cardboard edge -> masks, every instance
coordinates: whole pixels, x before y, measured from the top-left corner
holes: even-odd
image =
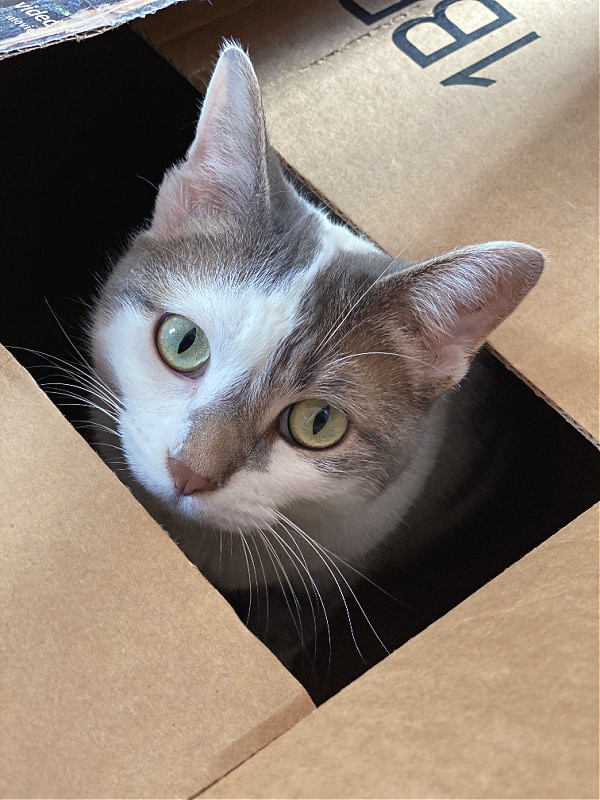
[[[164,48],[161,43],[155,42],[139,23],[145,18],[143,17],[130,21],[129,26],[134,32],[141,39],[171,67],[179,75],[183,78],[195,89],[201,94],[207,88],[209,73],[203,90],[199,88],[196,84],[192,82],[189,76],[184,73],[170,55],[168,48]],[[175,2],[187,2],[187,0],[175,0]]]
[[[561,787],[559,795],[542,788],[539,794],[533,793],[530,772],[535,775],[536,763],[523,760],[521,772],[513,774],[507,770],[507,784],[499,789],[493,772],[495,732],[493,726],[489,727],[491,734],[483,744],[490,761],[470,764],[474,770],[483,766],[484,777],[489,766],[487,793],[480,787],[470,794],[463,786],[456,787],[452,764],[458,764],[458,753],[451,752],[439,760],[439,773],[423,772],[417,760],[408,764],[397,741],[388,732],[378,741],[376,736],[371,736],[372,750],[366,755],[343,728],[341,738],[317,738],[332,719],[339,725],[341,718],[338,712],[356,701],[358,695],[364,700],[365,686],[371,701],[378,685],[385,691],[385,674],[399,665],[408,673],[415,672],[418,659],[415,655],[427,648],[432,637],[437,638],[441,629],[447,637],[460,637],[460,631],[476,629],[491,619],[485,608],[472,614],[473,606],[489,600],[490,586],[493,595],[507,580],[511,582],[519,571],[528,571],[547,560],[547,556],[555,547],[554,562],[560,550],[574,543],[598,544],[597,533],[600,505],[596,503],[569,522],[559,531],[412,639],[370,670],[365,676],[342,690],[273,744],[203,792],[200,797],[412,797],[597,797],[597,778],[590,766],[594,742],[590,744],[587,762],[579,761],[580,774],[578,778],[576,759],[567,778],[573,785]],[[423,724],[422,708],[413,702],[408,711],[407,724],[401,725],[409,753],[415,745],[410,741],[411,727],[416,741],[427,741],[422,732],[435,724],[448,725],[448,720],[425,715]],[[378,766],[381,771],[377,793],[373,793],[361,765],[361,756],[370,759],[371,769]],[[327,761],[328,772],[319,776],[315,762],[316,741],[324,748],[323,761]],[[523,613],[531,619],[530,604],[526,602],[509,607],[508,614]],[[442,664],[430,668],[431,675],[439,668],[443,691],[452,691]],[[504,668],[488,674],[505,682],[512,679]],[[515,709],[519,723],[518,693],[507,700],[509,709]],[[566,670],[565,679],[577,681],[580,675],[576,669],[571,676]],[[324,794],[331,778],[336,786],[333,794]],[[296,790],[307,779],[311,788],[301,793]],[[493,695],[489,695],[493,709],[501,708]],[[552,637],[557,633],[548,617],[548,629]],[[394,757],[397,750],[399,764],[391,764],[389,757]],[[557,657],[565,659],[565,653],[558,651]],[[286,764],[291,766],[292,774],[286,771]],[[378,760],[372,761],[374,749]],[[392,705],[400,701],[393,696]],[[306,777],[305,768],[313,772]],[[543,709],[541,701],[535,708]],[[358,792],[347,791],[350,786]],[[594,569],[587,561],[587,569]],[[381,709],[387,704],[383,698]],[[335,775],[330,774],[341,767]]]
[[[232,771],[289,730],[315,710],[315,705],[306,691],[292,675],[286,673],[287,690],[275,706],[271,703],[267,714],[209,760],[202,771],[205,775],[189,775],[188,784],[181,797],[195,796],[204,791],[226,774]],[[4,395],[4,389],[11,395],[28,395],[34,398],[38,408],[43,405],[51,416],[54,424],[67,433],[71,444],[89,451],[89,455],[106,474],[114,484],[123,490],[127,489],[87,442],[63,415],[25,367],[18,361],[8,348],[0,343],[0,402]],[[206,609],[210,611],[209,602],[229,607],[227,613],[235,622],[238,633],[262,647],[273,669],[287,672],[273,654],[244,626],[226,600],[214,587],[210,587]],[[176,552],[182,569],[193,576],[193,580],[200,579],[209,585],[195,565],[188,561],[172,539],[164,532],[162,546]],[[132,495],[130,500],[153,527],[160,528],[158,524]],[[58,754],[56,764],[61,760]]]
[[[556,412],[582,436],[593,445],[600,450],[600,440],[598,439],[545,392],[538,387],[520,370],[507,359],[487,340],[484,346],[492,353],[495,358],[514,374],[537,396]]]
[[[47,394],[40,386],[27,368],[21,364],[16,355],[12,350],[17,350],[20,348],[11,348],[5,345],[0,342],[0,373],[3,373],[9,381],[22,386],[27,386],[28,391],[34,391],[42,395],[62,418],[64,417],[60,410]],[[75,428],[71,425],[74,431],[77,432]]]
[[[111,25],[106,25],[100,28],[81,33],[58,33],[53,36],[48,35],[31,41],[30,43],[23,43],[17,42],[10,44],[4,49],[0,44],[0,61],[5,60],[11,57],[37,51],[56,44],[75,41],[80,42],[104,33],[117,27],[124,23],[118,21]]]
[[[176,18],[167,20],[168,24],[164,24],[160,20],[161,42],[170,42],[198,29],[221,22],[256,5],[259,0],[227,0],[226,3],[212,0],[201,0],[205,14],[200,14],[200,19],[194,19],[195,9],[198,4],[198,0],[194,3],[183,3],[179,0],[175,0],[160,10],[166,12],[167,8],[171,9],[177,5],[178,9],[168,13]],[[141,36],[150,38],[155,34],[145,31]]]
[[[96,9],[84,9],[77,12],[71,17],[50,27],[44,31],[35,29],[30,36],[20,35],[0,42],[0,61],[10,57],[42,49],[51,45],[69,41],[81,41],[96,36],[123,25],[156,13],[165,8],[185,0],[154,0],[152,2],[130,8],[119,13],[114,10],[106,12]]]
[[[403,21],[418,13],[430,11],[435,3],[430,0],[404,0],[408,4],[391,12],[387,9],[372,14],[361,8],[352,11],[348,6],[358,6],[351,0],[338,0],[339,6],[358,27],[355,34],[351,35],[340,45],[311,59],[302,61],[286,74],[269,80],[261,80],[263,92],[278,84],[280,80],[287,79],[289,72],[300,73],[339,55],[377,33],[393,28]],[[217,36],[228,38],[224,31],[228,30],[227,25],[230,20],[234,20],[238,14],[244,14],[256,6],[263,6],[262,0],[250,0],[229,11],[219,12],[209,19],[198,19],[196,24],[178,25],[176,20],[174,29],[167,30],[166,34],[156,37],[152,31],[145,31],[141,15],[138,20],[143,24],[131,26],[158,53],[200,91],[205,91],[212,72],[212,66],[218,54],[217,50],[212,54],[206,53],[213,60],[210,64],[201,59],[199,67],[192,72],[186,73],[181,72],[168,53],[177,53],[180,39],[188,38],[201,29],[210,29]],[[181,5],[181,0],[175,0],[161,9],[167,12],[176,3]]]
[[[5,346],[0,343],[0,370],[6,371],[10,371],[14,369],[14,365],[15,359],[11,352]]]
[[[228,748],[221,753],[215,765],[216,773],[221,776],[200,788],[187,800],[195,800],[224,778],[235,771],[258,753],[262,751],[291,730],[314,712],[317,708],[307,694],[300,694],[287,705],[255,728],[245,736],[238,739]],[[257,746],[255,742],[257,738],[262,739],[262,743]],[[273,732],[272,727],[277,724],[277,732]],[[269,733],[265,734],[265,729],[270,729]],[[235,766],[224,766],[233,763]]]

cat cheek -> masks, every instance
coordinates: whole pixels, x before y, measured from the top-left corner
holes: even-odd
[[[177,430],[173,418],[164,413],[149,412],[145,418],[137,408],[136,413],[124,412],[121,416],[119,427],[119,435],[127,463],[135,477],[147,490],[164,498],[172,496],[173,482],[167,467],[168,444],[179,437],[181,432]]]
[[[182,394],[189,398],[195,398],[197,395],[202,383],[202,376],[198,377],[192,377],[181,375],[182,376],[176,375],[177,384],[175,388],[175,392],[178,397]]]

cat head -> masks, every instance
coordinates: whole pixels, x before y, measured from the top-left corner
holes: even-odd
[[[235,45],[225,45],[211,80],[194,139],[184,161],[168,171],[160,187],[152,220],[115,267],[101,291],[93,314],[92,348],[95,370],[117,399],[115,429],[133,479],[158,515],[175,521],[203,543],[204,531],[250,534],[275,527],[283,516],[309,526],[314,519],[352,518],[377,501],[411,464],[434,400],[462,379],[476,350],[533,286],[542,270],[542,256],[529,246],[501,241],[467,248],[407,266],[337,223],[298,194],[286,178],[269,142],[257,79],[246,53]],[[359,537],[342,537],[332,524],[317,536],[349,558],[371,546],[376,530]]]

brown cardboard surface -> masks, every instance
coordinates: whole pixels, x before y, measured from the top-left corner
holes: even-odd
[[[201,795],[205,797],[368,798],[494,797],[511,798],[598,798],[598,510],[591,509],[335,697],[291,730]]]
[[[490,339],[493,346],[508,363],[593,436],[598,437],[598,7],[595,0],[549,5],[541,0],[506,0],[501,7],[515,18],[423,69],[394,44],[393,34],[405,21],[432,14],[436,3],[422,0],[365,26],[335,0],[296,0],[282,4],[261,0],[235,15],[195,29],[189,13],[181,26],[177,7],[158,14],[149,32],[142,21],[137,27],[195,84],[202,87],[223,36],[235,36],[248,45],[263,86],[272,142],[292,168],[349,220],[390,252],[410,260],[474,241],[516,238],[547,250],[550,263],[538,287]],[[447,14],[464,31],[475,31],[498,16],[482,0],[458,0]],[[409,35],[426,54],[437,50],[452,40],[437,26],[428,22]],[[497,59],[472,74],[495,82],[490,85],[442,85],[442,81],[495,55]],[[537,35],[500,59],[497,54],[532,36]],[[385,9],[386,3],[362,3],[363,8]]]
[[[202,789],[292,725],[314,707],[302,688],[245,628],[227,604],[188,561],[4,349],[0,348],[0,559],[1,675],[0,690],[0,795],[4,797],[186,797]]]
[[[1,681],[0,794],[7,796],[189,796],[208,786],[205,797],[432,797],[597,797],[598,509],[584,515],[316,712],[306,694],[245,629],[221,599],[65,421],[6,352],[0,349],[0,552]],[[235,1],[236,21],[217,20],[198,30],[193,2],[176,9],[181,27],[168,28],[159,17],[146,24],[170,58],[200,86],[223,34],[249,41],[263,84],[274,143],[293,168],[354,223],[390,250],[412,258],[477,238],[523,238],[551,251],[551,265],[540,287],[492,341],[503,357],[590,431],[596,430],[597,156],[595,48],[596,10],[588,0],[551,7],[536,0],[509,0],[516,20],[423,70],[390,44],[394,29],[405,20],[431,12],[435,3],[424,0],[366,27],[333,0]],[[498,80],[492,87],[440,86],[439,81],[533,30],[542,37],[479,73]],[[463,0],[467,15],[478,13],[475,0]]]
[[[212,18],[208,16],[206,8],[193,3],[173,6],[150,18],[136,22],[134,28],[166,56],[194,85],[203,90],[206,86],[223,37],[235,38],[249,48],[263,89],[294,74],[364,34],[366,28],[353,15],[341,14],[338,0],[309,1],[299,0],[249,0],[238,0],[235,8],[230,8],[229,0],[214,0]]]

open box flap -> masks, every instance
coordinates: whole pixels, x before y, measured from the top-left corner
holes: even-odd
[[[458,606],[277,740],[200,796],[205,797],[346,797],[463,797],[598,797],[598,506],[594,507]]]
[[[540,0],[456,0],[452,3],[315,0],[295,0],[281,5],[261,0],[232,17],[194,27],[191,8],[172,8],[137,27],[180,71],[202,89],[223,36],[236,38],[249,47],[262,84],[272,142],[287,163],[342,215],[391,253],[413,260],[478,240],[518,239],[547,251],[550,263],[538,287],[490,339],[498,355],[593,437],[598,437],[597,303],[598,289],[598,86],[597,53],[598,7],[595,0],[552,5]],[[409,29],[402,27],[424,17],[431,19]]]
[[[103,32],[108,29],[155,12],[179,0],[96,0],[18,0],[0,0],[0,59],[7,56],[25,52],[58,42],[82,38]]]
[[[298,721],[314,707],[305,692],[264,646],[249,633],[222,597],[213,589],[69,424],[6,350],[0,348],[0,475],[0,554],[1,680],[0,789],[1,796],[78,797],[187,797],[208,785]]]

